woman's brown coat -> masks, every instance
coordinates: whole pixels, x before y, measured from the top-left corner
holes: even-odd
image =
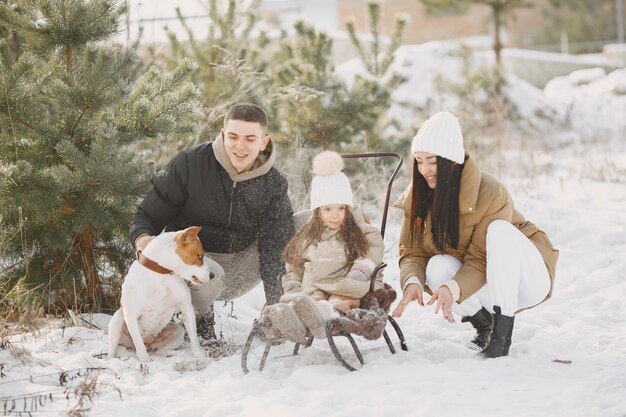
[[[551,280],[550,290],[546,299],[550,297],[552,293],[558,250],[554,249],[545,233],[515,210],[511,197],[504,185],[491,175],[480,171],[474,159],[467,152],[462,172],[459,198],[460,220],[458,248],[454,249],[448,248],[444,252],[455,257],[464,263],[453,279],[457,282],[461,290],[459,304],[479,290],[486,282],[486,234],[488,225],[494,220],[503,219],[515,225],[537,248],[545,261]],[[415,232],[414,237],[410,235],[411,199],[412,183],[393,206],[404,209],[404,215],[399,245],[400,257],[400,280],[403,289],[407,279],[412,276],[417,276],[424,288],[426,286],[425,277],[426,265],[432,256],[439,254],[433,242],[432,227],[430,216],[426,219],[423,239]]]

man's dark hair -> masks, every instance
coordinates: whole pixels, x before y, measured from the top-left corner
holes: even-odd
[[[426,217],[430,212],[432,227],[433,241],[437,250],[444,254],[446,247],[457,249],[459,237],[459,221],[460,211],[459,204],[460,182],[463,166],[441,157],[437,156],[437,182],[434,190],[429,187],[426,180],[419,172],[417,162],[413,160],[413,177],[411,219],[411,236],[417,227],[420,237],[429,231],[424,230]]]
[[[259,106],[249,103],[240,103],[232,106],[227,112],[224,118],[224,128],[229,120],[239,120],[247,122],[254,122],[259,123],[262,127],[266,132],[268,128],[268,118],[266,112]]]

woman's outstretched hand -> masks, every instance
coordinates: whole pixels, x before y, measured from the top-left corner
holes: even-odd
[[[440,286],[433,294],[430,300],[427,304],[432,305],[436,301],[437,303],[435,307],[435,313],[436,315],[439,311],[440,308],[444,317],[448,322],[453,323],[455,322],[451,309],[453,301],[452,294],[450,290],[447,286]]]
[[[401,316],[409,302],[416,300],[418,301],[419,305],[424,306],[423,297],[423,291],[420,285],[416,284],[408,284],[404,289],[403,294],[403,298],[393,312],[392,317],[396,318]]]

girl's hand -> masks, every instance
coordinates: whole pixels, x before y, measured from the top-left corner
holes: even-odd
[[[446,285],[442,285],[434,292],[430,300],[427,304],[432,305],[436,300],[437,302],[435,309],[435,313],[436,315],[439,311],[440,308],[444,317],[448,322],[453,323],[455,322],[451,309],[453,301],[452,294],[450,290]]]
[[[286,294],[297,292],[301,291],[301,283],[297,281],[293,280],[289,280],[282,283],[283,293]]]
[[[392,317],[396,318],[400,317],[403,313],[408,303],[412,301],[417,300],[420,306],[424,306],[423,297],[423,291],[420,285],[416,284],[410,284],[405,287],[403,293],[403,297],[398,306],[397,306],[392,314]]]

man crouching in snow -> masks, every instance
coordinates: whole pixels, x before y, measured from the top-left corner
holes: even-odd
[[[273,166],[277,153],[268,132],[268,120],[264,109],[252,104],[237,104],[230,108],[225,116],[223,129],[215,140],[180,152],[170,161],[164,173],[156,175],[152,181],[153,187],[140,205],[130,230],[130,242],[140,251],[163,230],[181,230],[190,225],[202,226],[199,237],[208,257],[221,265],[226,274],[197,287],[191,287],[193,305],[196,311],[198,335],[205,340],[215,339],[213,305],[215,300],[232,300],[250,291],[259,281],[263,282],[267,304],[277,303],[281,293],[279,278],[283,273],[282,251],[293,232],[292,208],[287,194],[288,184],[284,176]]]

